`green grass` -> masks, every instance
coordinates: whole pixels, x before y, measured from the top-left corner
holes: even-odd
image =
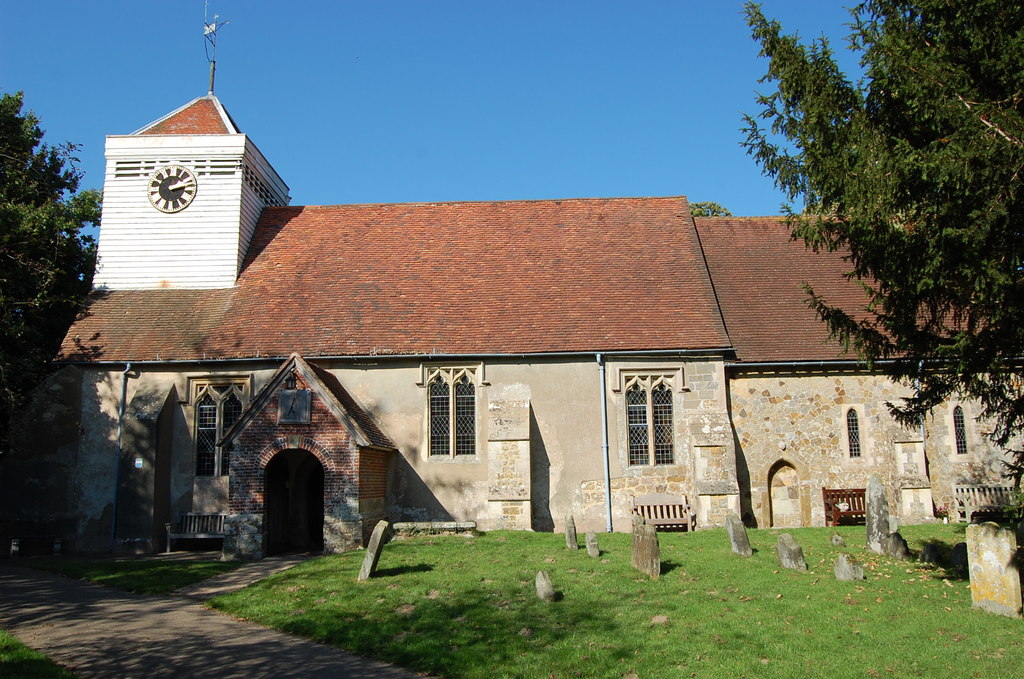
[[[664,575],[651,581],[630,567],[630,535],[600,535],[601,559],[565,549],[563,535],[497,531],[477,538],[435,536],[396,541],[384,548],[376,578],[363,584],[355,581],[364,552],[322,557],[210,602],[224,612],[416,670],[449,677],[498,679],[508,677],[831,677],[1019,677],[1024,656],[1024,622],[972,610],[966,574],[876,556],[864,550],[864,527],[840,527],[849,547],[840,550],[829,544],[832,527],[790,530],[802,546],[810,568],[806,573],[780,569],[773,551],[778,532],[763,530],[749,532],[755,555],[748,560],[731,554],[724,530],[660,535]],[[915,551],[928,539],[950,546],[963,539],[963,525],[906,526],[904,534]],[[865,565],[869,578],[862,583],[836,582],[831,569],[838,551],[846,551]],[[548,571],[563,600],[545,604],[534,595],[534,577],[540,568]]]
[[[56,559],[52,560],[34,560],[28,563],[32,567],[78,579],[86,580],[130,592],[149,595],[166,595],[180,588],[221,574],[237,568],[240,564],[236,562],[179,560],[167,559],[152,560],[142,559],[88,561]]]
[[[25,646],[15,637],[0,629],[0,677],[12,679],[73,679],[74,674],[54,663],[45,656]]]

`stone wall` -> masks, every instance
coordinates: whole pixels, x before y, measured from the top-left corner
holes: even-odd
[[[954,482],[999,483],[1002,453],[984,437],[985,425],[971,418],[969,455],[957,456],[946,414],[954,405],[934,411],[921,428],[907,429],[896,423],[885,406],[912,392],[881,375],[855,371],[776,371],[732,368],[736,371],[730,381],[730,403],[740,483],[743,488],[741,507],[744,520],[758,526],[787,525],[825,525],[821,488],[865,488],[871,473],[878,473],[889,494],[890,506],[904,523],[933,520],[933,505],[947,501]],[[852,407],[857,412],[861,438],[861,457],[850,457],[846,415]],[[792,517],[799,512],[799,523]]]

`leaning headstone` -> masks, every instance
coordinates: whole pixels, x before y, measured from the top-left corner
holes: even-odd
[[[830,538],[830,542],[832,546],[839,547],[846,547],[846,543],[843,537],[838,533],[833,533]]]
[[[899,532],[892,532],[883,540],[883,550],[886,555],[899,560],[910,560],[910,554],[909,547],[906,541]]]
[[[950,554],[949,567],[955,569],[966,570],[969,565],[967,545],[965,542],[959,542],[953,546]]]
[[[941,559],[938,544],[934,542],[925,542],[918,559],[919,563],[939,564]]]
[[[1021,617],[1022,597],[1020,575],[1017,558],[1017,543],[1014,531],[1002,528],[993,522],[968,525],[966,530],[969,564],[970,584],[973,606],[989,612],[1012,617]]]
[[[807,565],[803,555],[802,549],[792,536],[787,533],[782,533],[778,539],[776,549],[780,564],[784,567],[797,570],[807,570]]]
[[[632,566],[653,578],[659,578],[661,570],[660,553],[660,548],[655,527],[652,525],[644,524],[633,530]]]
[[[374,575],[380,556],[384,546],[391,537],[390,525],[386,520],[382,520],[377,523],[372,533],[357,580],[362,581],[367,580]]]
[[[871,551],[880,554],[884,553],[884,542],[890,533],[889,513],[887,497],[881,482],[877,474],[872,474],[866,492],[866,524],[867,546]]]
[[[565,536],[567,548],[571,550],[578,550],[579,548],[576,528],[574,518],[571,514],[567,514],[565,521]]]
[[[726,518],[726,527],[733,553],[746,557],[752,556],[753,552],[749,540],[745,526],[739,517],[734,514],[729,514]]]
[[[544,601],[552,602],[556,600],[556,595],[550,577],[546,571],[540,570],[537,574],[535,580],[535,587],[537,596]]]
[[[600,551],[596,534],[592,532],[588,532],[585,537],[586,549],[589,556],[597,559],[600,555]]]
[[[632,524],[631,539],[632,537],[631,550],[631,554],[635,554],[637,550],[638,542],[640,538],[640,532],[646,521],[640,514],[633,514],[631,518]]]
[[[834,572],[835,576],[838,581],[861,581],[866,579],[862,565],[858,563],[844,553],[840,553],[834,567]]]

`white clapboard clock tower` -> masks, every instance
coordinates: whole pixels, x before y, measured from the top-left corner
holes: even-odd
[[[226,288],[234,285],[259,216],[265,207],[289,204],[288,188],[250,139],[242,133],[214,94],[215,59],[210,59],[209,94],[194,100],[129,135],[113,135],[106,138],[106,168],[94,287],[109,289],[192,288]],[[206,40],[215,50],[217,29],[225,24],[214,21],[203,26]]]
[[[106,167],[95,287],[108,289],[187,288],[221,288],[233,286],[260,213],[265,206],[289,204],[288,187],[247,136],[241,132],[213,93],[196,99],[130,135],[111,135],[106,139]]]

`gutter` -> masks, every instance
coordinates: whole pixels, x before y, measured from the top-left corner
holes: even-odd
[[[466,354],[444,353],[414,353],[406,354],[392,353],[304,356],[304,360],[343,360],[356,361],[392,359],[447,360],[491,359],[563,358],[576,357],[591,357],[599,354],[593,351],[570,351],[564,352],[508,353],[486,353]],[[628,357],[689,356],[716,355],[735,352],[733,346],[701,349],[631,350],[605,351],[599,353],[607,357]],[[199,365],[213,363],[246,363],[287,360],[291,354],[278,356],[271,355],[240,358],[204,358],[131,361],[131,365],[180,365],[184,364]],[[54,361],[58,365],[123,365],[125,360],[96,361],[81,360]]]
[[[118,412],[116,443],[114,487],[112,511],[110,543],[109,547],[112,552],[115,547],[118,518],[118,506],[123,452],[122,441],[123,422],[126,406],[128,374],[132,367],[132,362],[127,362],[122,373],[121,395]]]
[[[606,494],[606,532],[611,533],[613,529],[612,522],[612,505],[610,479],[610,463],[606,382],[606,369],[604,358],[600,352],[595,355],[599,370],[601,415],[602,443],[602,451],[604,479]]]

